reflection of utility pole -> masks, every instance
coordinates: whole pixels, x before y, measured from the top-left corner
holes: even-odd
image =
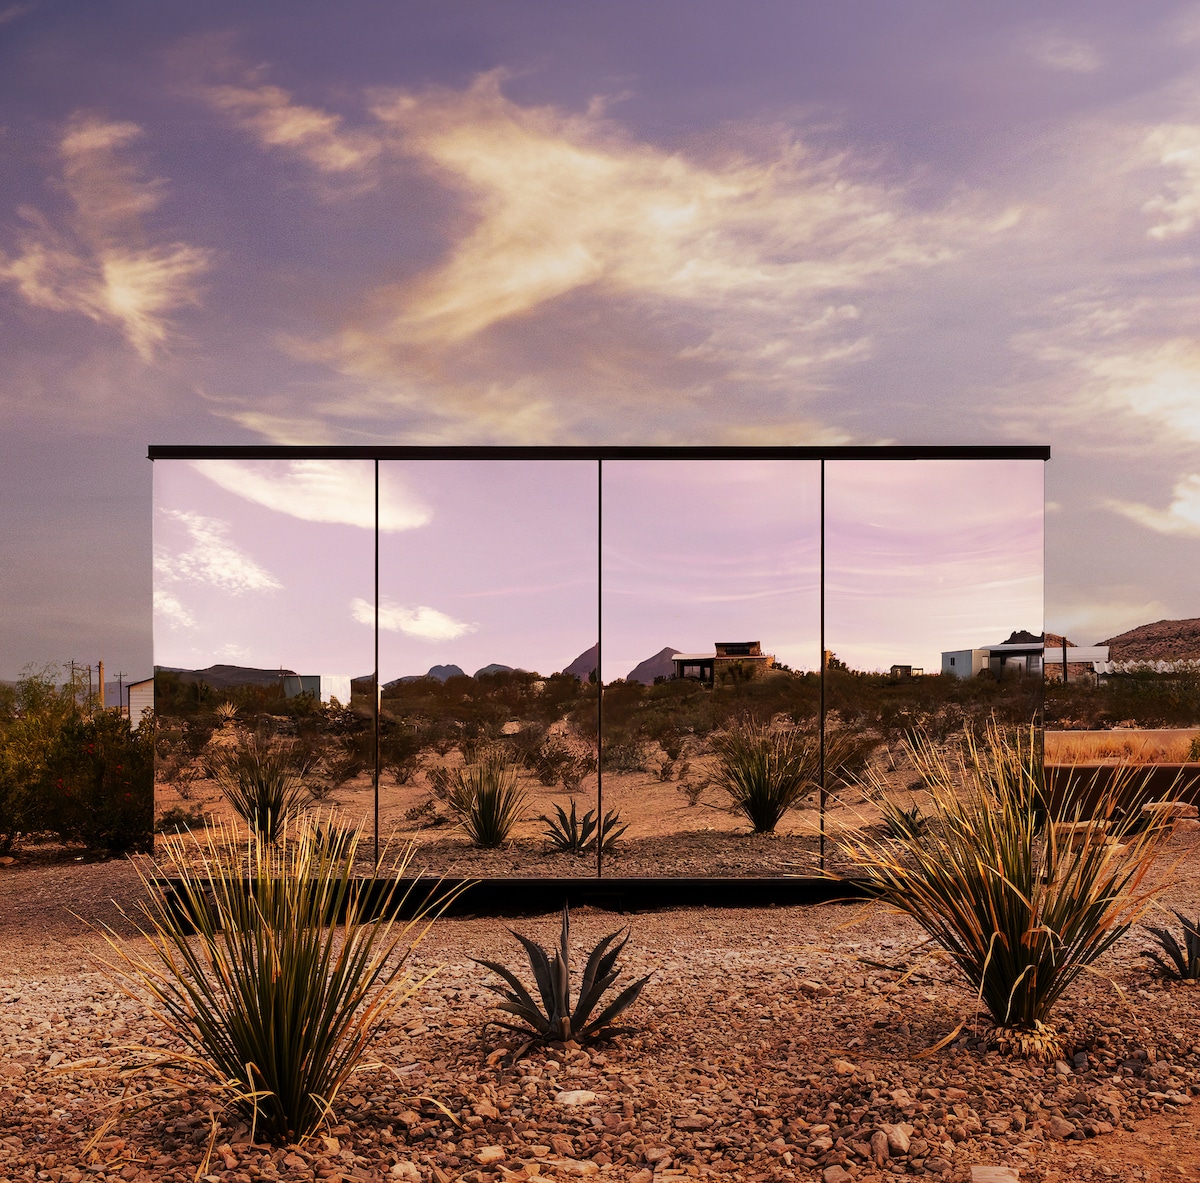
[[[125,709],[123,678],[126,676],[123,671],[119,671],[117,675],[118,683],[118,712]]]
[[[101,710],[105,709],[104,665],[102,660],[97,662],[98,676],[98,705]]]

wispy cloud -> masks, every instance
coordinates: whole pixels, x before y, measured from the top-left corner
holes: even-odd
[[[383,598],[380,603],[379,620],[380,628],[388,631],[399,632],[418,639],[430,641],[443,641],[452,640],[477,630],[477,624],[458,621],[438,610],[427,606],[406,607]],[[366,599],[356,598],[351,603],[352,617],[356,622],[373,627],[375,618],[375,607]]]
[[[680,439],[681,423],[694,416],[710,439],[722,425],[739,438],[826,439],[826,428],[793,404],[828,384],[828,375],[871,354],[874,324],[861,305],[890,285],[1008,231],[1014,216],[963,197],[932,211],[847,154],[820,150],[789,128],[725,127],[683,153],[636,139],[595,105],[584,112],[516,103],[504,94],[501,75],[492,72],[464,90],[375,91],[363,126],[348,131],[340,117],[296,104],[288,94],[257,77],[204,93],[210,102],[272,150],[286,148],[312,167],[315,183],[342,167],[399,187],[415,167],[445,189],[444,256],[421,274],[364,290],[332,332],[292,335],[282,344],[296,359],[323,364],[354,384],[314,404],[227,412],[238,422],[271,435],[310,436],[324,423],[400,422],[409,439],[567,439],[594,434],[601,422],[657,439],[650,415],[662,416],[662,435]],[[742,390],[737,413],[722,409],[722,391]]]
[[[370,461],[354,463],[318,460],[246,462],[225,460],[193,460],[192,467],[225,490],[270,509],[306,521],[346,524],[367,529],[374,529],[374,468]],[[393,533],[426,525],[431,519],[431,511],[396,475],[386,470],[381,472],[379,518],[380,530]]]
[[[1107,507],[1156,532],[1200,537],[1200,474],[1193,473],[1184,477],[1175,484],[1173,501],[1165,511],[1142,504],[1110,499],[1106,501]]]
[[[1030,57],[1046,68],[1069,73],[1088,74],[1099,70],[1104,63],[1102,56],[1095,46],[1084,40],[1051,32],[1042,32],[1028,37],[1025,47]]]
[[[229,523],[187,511],[161,509],[159,513],[183,526],[191,544],[187,549],[173,552],[162,546],[157,547],[154,559],[156,578],[168,581],[189,581],[209,585],[232,595],[275,590],[282,586],[276,578],[228,539]]]
[[[295,102],[287,90],[262,82],[252,71],[243,82],[202,86],[200,93],[213,107],[224,114],[266,148],[283,150],[297,156],[324,174],[362,176],[370,170],[382,150],[378,139],[366,132],[345,130],[340,116]]]
[[[1153,238],[1163,240],[1187,234],[1194,229],[1200,216],[1200,123],[1190,122],[1165,124],[1152,128],[1146,135],[1145,148],[1150,157],[1171,175],[1163,184],[1162,191],[1146,202],[1142,209],[1159,219],[1146,232]]]
[[[195,620],[191,612],[182,604],[178,598],[160,586],[156,586],[153,595],[153,609],[155,620],[164,622],[173,628],[188,629],[195,627]]]
[[[58,225],[41,211],[27,207],[20,210],[26,226],[17,233],[17,249],[12,255],[0,253],[0,279],[9,281],[29,305],[56,311],[78,313],[119,330],[143,359],[149,361],[169,337],[172,312],[198,302],[197,278],[209,267],[209,252],[183,243],[156,244],[150,241],[143,222],[162,200],[163,183],[144,179],[126,158],[131,144],[143,134],[136,123],[110,121],[91,113],[76,113],[60,141],[61,184],[72,207]]]

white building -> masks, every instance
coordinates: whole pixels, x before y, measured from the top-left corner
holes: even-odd
[[[126,688],[128,695],[128,713],[132,730],[137,730],[143,718],[144,711],[154,712],[154,680],[152,676],[139,682],[129,683]]]

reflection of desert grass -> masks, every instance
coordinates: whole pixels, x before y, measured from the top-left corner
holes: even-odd
[[[1153,733],[1094,731],[1084,732],[1045,733],[1045,759],[1054,764],[1068,764],[1102,760],[1114,760],[1134,764],[1173,763],[1186,762],[1191,756],[1195,731],[1182,731],[1171,735]]]

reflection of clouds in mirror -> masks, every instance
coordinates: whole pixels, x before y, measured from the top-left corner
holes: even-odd
[[[381,597],[379,608],[379,627],[384,630],[403,633],[412,637],[433,641],[452,640],[476,630],[478,626],[472,623],[459,621],[436,609],[423,605],[409,607],[391,602],[385,597]],[[372,603],[362,598],[355,598],[351,604],[351,612],[354,620],[361,624],[373,627],[375,622],[375,610]]]
[[[1015,629],[1042,632],[1044,546],[1043,465],[1040,461],[987,460],[894,462],[840,461],[827,464],[827,645],[853,668],[885,669],[894,663],[910,663],[938,670],[941,651],[1000,643]]]
[[[160,514],[181,524],[191,545],[186,549],[173,551],[162,545],[156,551],[154,562],[156,574],[167,581],[188,581],[208,584],[230,594],[275,590],[282,586],[277,579],[252,558],[228,540],[229,523],[192,512],[162,508]]]
[[[192,614],[180,601],[177,597],[160,587],[155,587],[153,598],[154,619],[176,629],[187,629],[194,628],[196,623]]]
[[[375,523],[374,494],[374,464],[370,461],[304,459],[286,462],[272,461],[192,460],[192,467],[226,491],[265,507],[305,521],[351,525],[373,531]],[[432,513],[395,472],[381,474],[379,518],[381,532],[405,531],[428,524]]]

